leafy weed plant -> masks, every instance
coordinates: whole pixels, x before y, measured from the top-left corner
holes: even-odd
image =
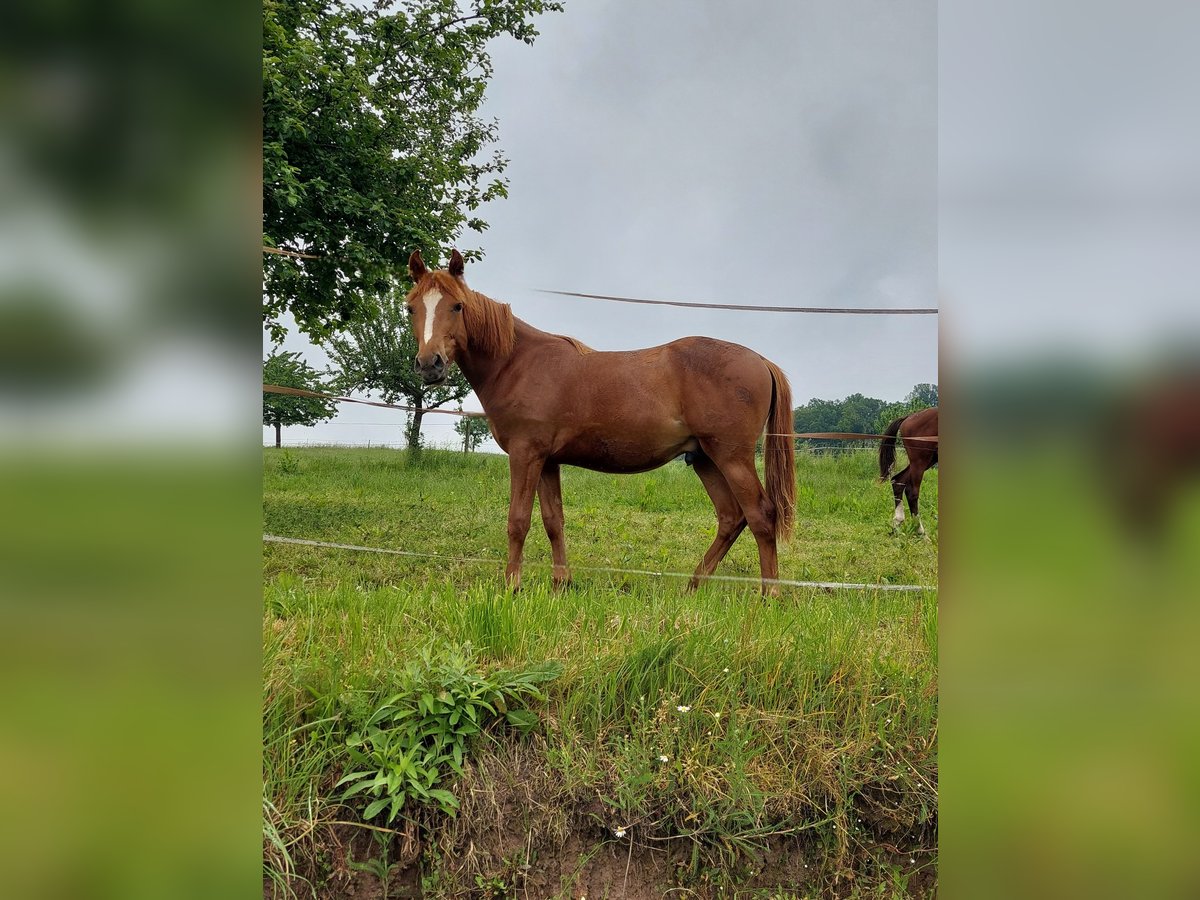
[[[460,806],[457,798],[445,786],[453,774],[461,775],[463,763],[472,741],[495,722],[502,721],[527,734],[538,725],[538,715],[526,704],[546,701],[540,686],[562,674],[561,665],[551,664],[523,671],[500,671],[486,677],[476,672],[474,660],[466,649],[427,650],[405,670],[405,689],[385,699],[346,740],[350,765],[357,768],[338,781],[338,786],[347,785],[343,799],[361,795],[371,798],[362,815],[369,820],[387,809],[386,823],[394,822],[408,800],[433,806],[452,816]]]

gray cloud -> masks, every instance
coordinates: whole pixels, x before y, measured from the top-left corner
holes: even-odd
[[[499,120],[502,150],[509,156],[510,197],[483,210],[491,229],[462,239],[487,255],[466,273],[472,287],[513,305],[516,314],[540,328],[576,335],[599,350],[648,346],[690,334],[708,334],[745,344],[780,363],[792,380],[796,401],[860,393],[898,399],[916,382],[937,381],[937,317],[847,317],[652,309],[541,295],[531,290],[540,287],[667,299],[830,306],[936,306],[937,75],[935,3],[880,0],[726,3],[673,2],[568,3],[565,13],[544,17],[536,44],[497,43],[485,114]],[[359,409],[341,418],[363,421]],[[439,440],[449,428],[429,432]]]

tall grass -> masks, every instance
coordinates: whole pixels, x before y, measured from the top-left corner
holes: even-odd
[[[764,600],[753,585],[711,583],[688,595],[680,582],[623,574],[580,572],[565,593],[550,590],[545,533],[531,529],[523,591],[514,596],[502,589],[508,471],[504,458],[427,452],[414,465],[403,452],[314,448],[294,451],[285,467],[277,450],[264,450],[264,528],[274,534],[496,561],[490,564],[398,557],[276,544],[265,545],[264,712],[264,845],[269,877],[302,893],[337,864],[320,838],[323,822],[356,820],[357,807],[340,807],[330,786],[344,771],[348,719],[395,687],[398,673],[429,645],[468,649],[482,672],[560,662],[563,674],[548,685],[539,734],[530,740],[498,729],[480,741],[464,777],[465,786],[507,784],[518,766],[556,797],[562,812],[555,820],[525,821],[530,845],[572,829],[593,841],[686,842],[697,849],[692,867],[680,875],[731,888],[753,883],[743,861],[787,836],[829,885],[851,873],[864,890],[890,847],[929,867],[936,813],[936,594],[787,589],[780,599]],[[797,536],[780,554],[783,579],[936,584],[936,477],[926,477],[922,506],[932,541],[889,533],[891,498],[867,453],[799,457]],[[691,571],[712,538],[715,517],[697,478],[680,463],[644,475],[617,477],[566,469],[563,479],[568,549],[576,565]],[[458,821],[430,815],[412,818],[443,853],[441,891],[449,897],[466,890],[449,862],[482,815],[471,798],[491,793],[471,790]],[[749,537],[740,540],[718,572],[756,576],[757,554]],[[467,874],[484,874],[495,860],[482,853]]]

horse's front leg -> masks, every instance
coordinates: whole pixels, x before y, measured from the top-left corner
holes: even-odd
[[[562,588],[570,583],[571,577],[567,559],[564,534],[564,518],[561,494],[560,469],[558,463],[546,463],[543,468],[537,490],[543,523],[552,549],[553,567],[553,583],[555,588]]]
[[[506,570],[506,579],[510,589],[515,590],[520,588],[523,547],[530,525],[534,493],[543,469],[544,457],[514,448],[510,453],[510,502],[508,520],[508,560]]]

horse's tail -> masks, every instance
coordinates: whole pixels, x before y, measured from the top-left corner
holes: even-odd
[[[908,416],[902,416],[892,422],[884,432],[886,437],[881,440],[879,455],[880,473],[880,481],[886,481],[894,465],[897,437],[901,425]]]
[[[794,428],[791,390],[787,378],[779,367],[764,358],[773,380],[773,400],[767,423],[767,434],[764,445],[764,465],[767,496],[776,509],[775,526],[776,539],[786,539],[791,536],[795,510],[795,450],[794,439],[790,436]]]

